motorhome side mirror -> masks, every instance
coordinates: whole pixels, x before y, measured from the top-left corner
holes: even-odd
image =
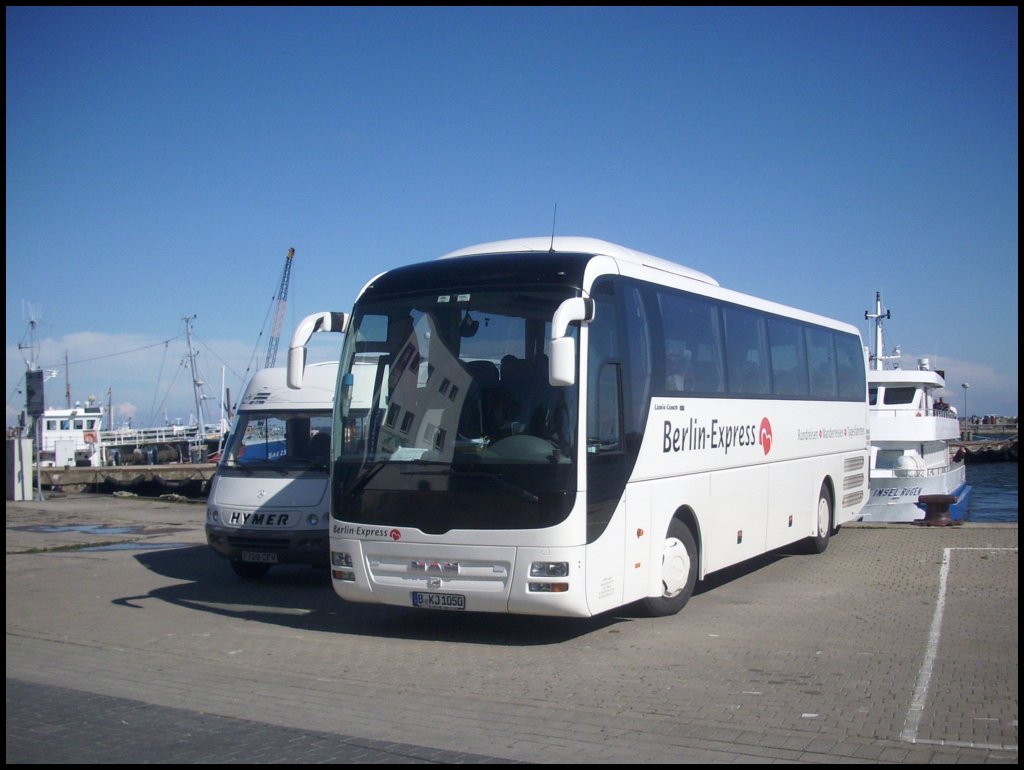
[[[347,416],[349,407],[351,403],[354,384],[354,376],[352,372],[347,372],[342,375],[340,389],[340,398],[342,406],[342,413]]]

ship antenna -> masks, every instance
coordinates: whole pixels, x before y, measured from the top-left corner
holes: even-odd
[[[549,248],[549,252],[554,252],[554,248],[553,243],[555,235],[555,225],[557,214],[557,202],[554,206],[554,210],[552,224],[551,240]]]

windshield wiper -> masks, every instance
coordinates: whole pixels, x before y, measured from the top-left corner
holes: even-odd
[[[388,464],[389,460],[381,460],[375,462],[358,478],[350,489],[345,492],[346,496],[351,497],[363,489],[374,476]]]

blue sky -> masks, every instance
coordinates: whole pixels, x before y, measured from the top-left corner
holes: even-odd
[[[294,324],[312,311],[349,309],[361,287],[378,272],[485,241],[536,235],[557,234],[594,236],[688,265],[714,276],[723,286],[854,323],[870,341],[864,315],[878,290],[893,314],[885,329],[908,367],[924,356],[947,374],[950,401],[974,414],[1018,414],[1018,8],[970,8],[32,8],[6,7],[6,271],[7,425],[23,410],[26,359],[56,374],[45,386],[48,406],[94,397],[140,427],[190,419],[196,412],[184,336],[189,316],[207,412],[216,414],[222,382],[234,395],[265,358],[274,299],[289,247],[296,248],[278,366]],[[314,356],[331,358],[337,350],[325,341]]]

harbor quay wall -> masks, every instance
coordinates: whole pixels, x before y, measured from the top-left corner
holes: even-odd
[[[171,463],[160,465],[130,465],[83,467],[44,467],[32,470],[39,473],[39,482],[44,489],[68,492],[94,492],[107,493],[117,491],[124,491],[150,495],[165,493],[177,493],[191,497],[205,496],[216,470],[216,463],[180,464]]]

